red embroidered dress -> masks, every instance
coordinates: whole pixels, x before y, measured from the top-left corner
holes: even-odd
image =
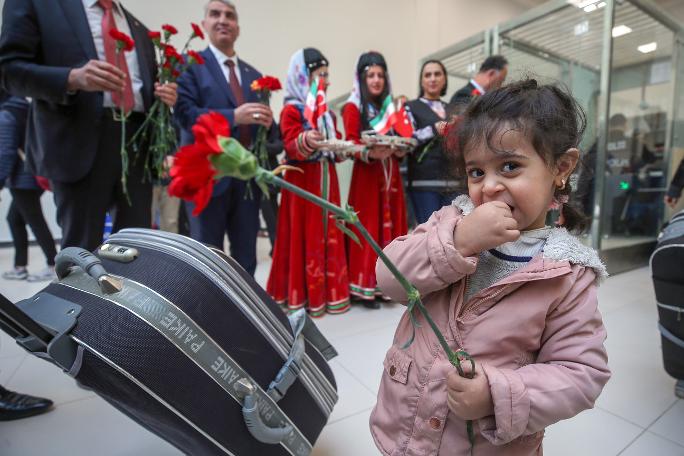
[[[361,160],[355,160],[353,169],[348,202],[358,214],[360,221],[380,246],[384,248],[396,237],[406,234],[408,230],[404,191],[397,158],[393,157],[383,160],[372,160],[368,163]],[[376,294],[381,294],[377,287],[375,274],[376,254],[355,229],[351,227],[361,240],[361,247],[349,238],[347,242],[349,263],[349,277],[351,294],[364,299],[373,300]],[[361,117],[359,109],[354,103],[346,103],[341,111],[347,139],[359,143],[361,135]]]
[[[267,292],[279,303],[291,310],[306,307],[311,316],[321,316],[324,312],[341,313],[349,310],[349,286],[343,233],[337,228],[332,214],[328,213],[327,234],[323,230],[323,209],[286,190],[282,190],[272,267],[267,285]],[[340,205],[339,185],[334,161],[324,158],[313,160],[302,153],[307,144],[300,139],[305,130],[305,121],[300,110],[295,105],[286,105],[281,113],[280,122],[281,133],[289,164],[295,166],[304,172],[287,171],[284,177],[287,181],[321,197],[322,174],[324,169],[323,160],[328,160],[328,200],[335,204]]]

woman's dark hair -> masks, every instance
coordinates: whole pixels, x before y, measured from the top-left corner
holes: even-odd
[[[432,59],[424,62],[421,68],[419,75],[419,97],[424,97],[424,91],[422,87],[422,79],[425,68],[428,64],[438,64],[441,68],[444,75],[445,81],[443,88],[440,92],[440,96],[445,96],[447,92],[448,80],[446,68],[442,62],[438,60]]]
[[[454,128],[450,128],[447,146],[453,153],[459,171],[463,173],[465,169],[463,152],[471,146],[485,143],[489,149],[495,152],[502,151],[491,143],[496,135],[504,129],[522,132],[528,139],[536,151],[548,166],[554,166],[559,158],[569,149],[578,148],[586,126],[586,116],[573,97],[564,90],[554,85],[539,85],[535,79],[527,79],[507,85],[478,97],[470,104],[462,118]],[[571,231],[581,232],[588,226],[588,217],[571,202],[563,205],[563,212],[565,220],[564,227]],[[570,196],[572,191],[569,178],[563,189],[556,189],[554,197]]]
[[[362,54],[358,62],[356,70],[359,84],[361,99],[361,118],[363,130],[366,130],[370,128],[368,116],[368,110],[367,105],[372,103],[375,108],[380,109],[382,103],[389,94],[389,87],[386,62],[381,53],[371,51],[366,53]],[[377,97],[372,97],[369,92],[366,80],[367,71],[373,66],[379,66],[383,69],[385,82],[382,93]]]

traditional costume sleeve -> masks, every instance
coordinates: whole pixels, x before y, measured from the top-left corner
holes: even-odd
[[[280,127],[283,144],[286,153],[289,159],[296,160],[306,160],[310,154],[315,150],[306,143],[305,132],[300,111],[293,105],[286,105],[281,113],[280,122]]]
[[[361,144],[361,115],[359,109],[352,103],[348,103],[343,106],[342,113],[343,123],[346,134],[346,140]]]

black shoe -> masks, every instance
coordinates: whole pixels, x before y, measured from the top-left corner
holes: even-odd
[[[363,302],[363,306],[370,309],[374,309],[376,310],[381,308],[381,303],[376,300],[364,300]]]
[[[49,411],[54,403],[48,399],[26,395],[10,391],[0,387],[0,421],[8,421],[37,415]]]

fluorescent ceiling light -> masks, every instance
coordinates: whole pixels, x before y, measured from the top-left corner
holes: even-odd
[[[597,8],[602,8],[606,6],[606,2],[602,1],[603,2],[598,3]]]
[[[589,13],[596,10],[597,8],[597,6],[595,4],[591,4],[583,8],[585,12]]]
[[[612,30],[612,37],[614,38],[628,34],[632,32],[631,28],[623,24],[624,25],[619,25],[614,27]]]
[[[649,53],[655,51],[657,48],[657,42],[652,42],[650,43],[644,44],[637,47],[638,51],[644,53]]]
[[[592,5],[600,1],[598,0],[568,0],[568,3],[570,3],[582,9],[590,5]]]

